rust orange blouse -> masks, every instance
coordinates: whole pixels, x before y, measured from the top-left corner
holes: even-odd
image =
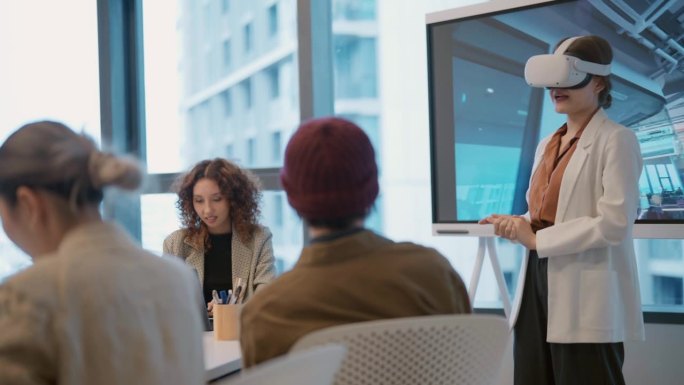
[[[529,209],[532,229],[535,233],[539,230],[554,225],[558,202],[560,187],[565,170],[570,159],[576,148],[579,139],[589,121],[589,119],[570,141],[564,149],[560,148],[562,136],[567,133],[567,123],[559,128],[546,145],[542,158],[531,180],[529,198]]]

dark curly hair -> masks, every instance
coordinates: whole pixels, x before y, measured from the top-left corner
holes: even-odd
[[[261,197],[260,184],[257,178],[250,172],[225,159],[217,158],[210,160],[204,160],[195,165],[189,172],[179,177],[173,186],[178,195],[176,206],[180,212],[181,225],[188,231],[186,237],[197,247],[203,246],[207,249],[211,247],[208,241],[208,229],[194,209],[193,202],[193,190],[196,183],[203,178],[207,178],[216,182],[222,194],[228,201],[233,230],[243,243],[250,241],[257,227],[260,214],[259,204]]]

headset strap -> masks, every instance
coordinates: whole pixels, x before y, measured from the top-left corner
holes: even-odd
[[[600,64],[582,60],[578,58],[573,57],[573,65],[576,70],[590,74],[602,76],[606,76],[610,75],[611,71],[611,64]],[[577,36],[575,37],[569,38],[562,42],[556,50],[555,49],[554,55],[564,55],[565,52],[574,41],[582,36]]]
[[[561,43],[555,51],[554,54],[559,55],[561,55],[565,53],[565,52],[574,41],[576,40],[581,36],[576,36],[578,37],[572,37],[567,39]]]

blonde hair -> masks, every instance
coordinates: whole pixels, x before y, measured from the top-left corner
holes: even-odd
[[[76,133],[62,123],[51,121],[40,121],[24,125],[6,139],[0,148],[0,195],[13,205],[16,203],[16,191],[18,187],[23,186],[49,191],[67,200],[71,208],[77,210],[86,204],[99,204],[103,198],[103,189],[108,186],[114,186],[129,190],[137,189],[142,181],[142,172],[138,162],[131,158],[121,157],[99,151],[92,139],[85,135]]]

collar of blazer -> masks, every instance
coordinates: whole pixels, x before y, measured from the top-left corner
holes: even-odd
[[[608,118],[603,108],[599,108],[592,117],[585,128],[578,142],[578,146],[586,149],[591,146],[600,128]]]
[[[234,282],[236,278],[241,277],[245,283],[249,274],[249,270],[245,271],[244,268],[249,268],[253,252],[252,248],[242,242],[235,232],[233,235],[231,245],[231,258],[232,278]],[[187,238],[183,238],[183,242],[190,250],[185,260],[187,264],[193,266],[197,271],[201,281],[204,282],[204,247],[199,248],[193,244]],[[245,260],[249,262],[246,264],[240,262]]]
[[[565,216],[568,208],[568,201],[577,183],[579,175],[587,157],[591,151],[590,147],[594,142],[599,131],[608,118],[603,108],[599,108],[587,124],[578,142],[574,153],[569,161],[564,173],[560,188],[556,214],[556,221],[561,222],[565,220]]]

